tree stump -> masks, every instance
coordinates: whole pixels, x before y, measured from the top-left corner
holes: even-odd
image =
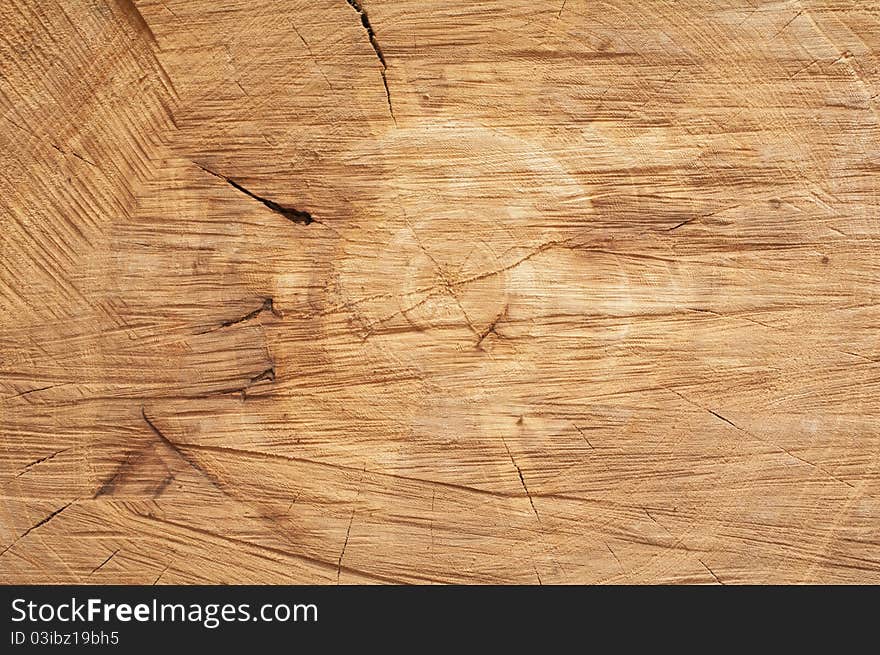
[[[9,0],[0,7],[0,317],[1,469],[0,578],[5,583],[727,583],[880,582],[880,299],[878,118],[880,18],[870,5],[845,2],[494,0],[391,1]]]

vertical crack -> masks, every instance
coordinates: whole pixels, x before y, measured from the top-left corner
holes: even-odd
[[[531,507],[535,515],[539,525],[541,524],[541,520],[533,500],[533,498],[527,486],[521,469],[514,458],[505,439],[502,434],[502,441],[509,457],[518,474],[522,487],[525,492]]]
[[[343,566],[343,560],[349,540],[354,518],[357,510],[357,504],[363,485],[366,472],[366,463],[365,463],[357,491],[354,500],[351,514],[344,542],[337,562],[336,581],[337,585],[339,585],[341,573]]]
[[[381,65],[381,76],[385,92],[390,115],[396,126],[397,123],[393,109],[389,85],[387,78],[387,63],[372,26],[367,13],[359,0],[347,0],[348,4],[357,12],[360,17],[362,25],[367,33],[369,41]]]

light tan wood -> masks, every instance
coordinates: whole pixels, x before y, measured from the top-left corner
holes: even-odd
[[[880,11],[870,2],[463,1],[6,0],[0,4],[0,431],[0,580],[7,582],[174,583],[685,583],[880,582],[880,407],[878,145]]]

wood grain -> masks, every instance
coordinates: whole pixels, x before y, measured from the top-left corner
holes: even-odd
[[[878,123],[880,10],[874,3],[845,1],[724,1],[222,0],[2,0],[0,39],[0,580],[9,583],[880,583],[880,256]]]

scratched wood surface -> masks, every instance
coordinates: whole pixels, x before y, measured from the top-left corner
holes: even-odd
[[[0,10],[0,581],[126,583],[713,583],[880,582],[880,148],[880,8],[853,1],[475,0],[220,0],[1,0]]]

